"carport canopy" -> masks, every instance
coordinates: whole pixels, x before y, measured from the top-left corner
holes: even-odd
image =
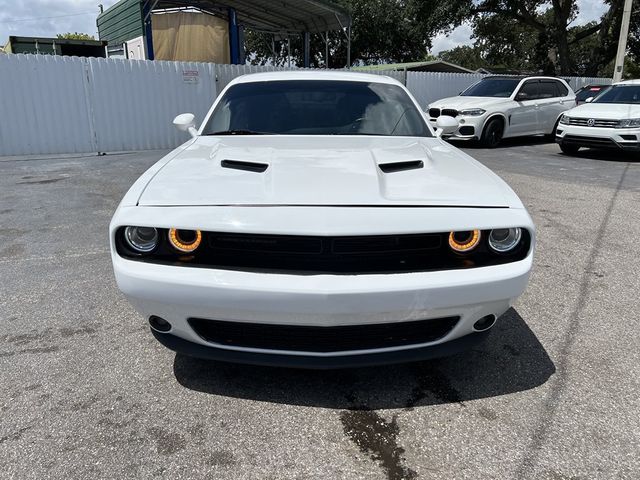
[[[235,11],[238,24],[254,30],[283,34],[319,33],[351,27],[351,18],[348,12],[342,8],[328,1],[320,0],[227,0],[220,1],[212,0],[159,0],[151,3],[151,9],[170,9],[190,7],[210,12],[229,20],[230,11]]]

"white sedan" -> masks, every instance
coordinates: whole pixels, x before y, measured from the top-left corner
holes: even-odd
[[[150,324],[154,336],[168,348],[193,356],[243,363],[327,368],[411,361],[453,353],[482,340],[499,318],[525,289],[532,263],[535,225],[515,193],[493,172],[438,137],[458,126],[452,118],[442,116],[434,133],[416,101],[400,83],[385,77],[353,73],[290,72],[249,75],[236,79],[223,90],[197,130],[192,114],[179,115],[173,123],[193,137],[145,172],[125,195],[110,224],[111,252],[117,285]]]
[[[551,77],[532,77],[490,76],[484,78],[455,97],[441,99],[429,105],[427,109],[433,127],[440,115],[456,117],[459,122],[459,127],[449,138],[461,140],[479,140],[482,146],[492,148],[497,146],[503,138],[534,135],[552,135],[562,113],[575,106],[575,95],[570,86],[562,79]]]
[[[581,147],[611,149],[633,151],[640,151],[640,80],[631,80],[617,83],[598,94],[595,98],[590,98],[588,102],[572,109],[564,114],[556,131],[556,140],[563,152],[570,155],[576,154]]]

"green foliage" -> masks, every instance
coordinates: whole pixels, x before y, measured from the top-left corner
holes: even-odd
[[[616,53],[624,0],[605,0],[608,9],[600,20],[586,25],[572,26],[579,12],[576,0],[435,0],[425,7],[425,12],[432,16],[423,20],[431,25],[431,29],[446,32],[464,22],[471,23],[475,41],[473,47],[489,68],[527,72],[543,72],[549,74],[605,75]],[[640,62],[640,3],[636,0],[632,16],[628,59],[632,64]]]
[[[56,37],[57,39],[78,40],[95,40],[94,36],[84,33],[75,32],[71,33],[72,32],[66,32],[68,33],[61,34],[57,34]]]
[[[480,49],[476,47],[466,45],[462,45],[447,51],[441,52],[438,57],[440,59],[472,70],[476,70],[483,67],[486,67],[487,63],[482,57]]]
[[[428,55],[428,51],[431,46],[429,33],[425,29],[426,24],[418,19],[417,15],[421,2],[417,0],[341,0],[334,2],[348,9],[352,16],[351,65],[367,65],[424,60]],[[276,40],[272,46],[272,35],[262,33],[247,31],[245,41],[249,61],[254,64],[268,64],[287,65],[287,43],[286,38]],[[344,31],[336,31],[328,33],[329,55],[329,67],[340,68],[346,66],[347,58],[347,42]],[[326,66],[324,35],[314,34],[311,38],[311,67],[322,67]],[[302,65],[302,38],[297,36],[290,37],[292,63]]]

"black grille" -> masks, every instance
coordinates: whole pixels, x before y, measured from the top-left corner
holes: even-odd
[[[440,109],[438,108],[430,108],[429,111],[429,116],[432,118],[438,118],[440,115]]]
[[[454,109],[442,109],[441,114],[441,115],[446,116],[457,117],[458,115],[458,111]]]
[[[455,316],[425,320],[379,324],[367,324],[329,327],[246,323],[190,318],[189,323],[195,332],[206,341],[222,345],[271,350],[314,352],[335,352],[385,348],[433,342],[443,337],[452,330],[460,317]]]
[[[462,135],[474,135],[475,133],[475,128],[472,126],[463,126],[459,128],[459,133]]]
[[[612,140],[608,138],[598,137],[593,137],[570,135],[566,135],[562,138],[562,142],[566,144],[573,144],[585,147],[600,148],[618,148],[618,145]]]
[[[117,237],[116,249],[123,257],[139,261],[175,265],[245,271],[283,273],[302,275],[329,274],[362,274],[419,272],[439,270],[460,269],[502,264],[520,260],[526,256],[530,243],[529,233],[525,228],[520,246],[508,254],[494,254],[486,244],[489,231],[483,231],[481,244],[468,255],[458,255],[452,251],[448,243],[449,233],[354,236],[305,236],[210,232],[202,232],[202,243],[195,252],[188,254],[178,252],[168,243],[166,230],[160,229],[160,245],[151,253],[144,255],[137,254],[128,247],[124,238],[124,227],[120,227]]]

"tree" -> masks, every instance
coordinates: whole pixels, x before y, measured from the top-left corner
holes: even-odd
[[[73,32],[75,33],[68,32],[67,33],[61,34],[57,34],[56,37],[57,39],[78,40],[95,40],[95,37],[91,35],[85,33]]]
[[[482,57],[480,48],[474,46],[462,45],[447,51],[440,52],[438,58],[447,62],[455,64],[472,70],[476,70],[487,65],[485,61]]]
[[[422,60],[427,57],[431,44],[429,32],[424,29],[428,25],[416,18],[421,0],[337,0],[336,3],[349,10],[352,16],[351,65],[364,65]],[[256,64],[274,63],[281,66],[287,64],[287,38],[281,38],[274,41],[272,35],[258,32],[247,31],[245,41],[249,62]],[[346,66],[347,56],[347,43],[344,31],[336,31],[328,33],[329,53],[329,67],[340,68]],[[322,67],[326,65],[324,35],[314,34],[311,38],[311,67]],[[292,61],[299,66],[302,62],[302,39],[298,36],[290,36]]]
[[[439,0],[423,3],[418,13],[426,31],[447,31],[465,22],[470,22],[473,28],[476,47],[481,48],[481,53],[488,62],[497,62],[529,70],[568,75],[580,72],[587,75],[595,75],[614,58],[619,34],[624,0],[605,0],[608,8],[600,20],[587,26],[571,26],[579,12],[576,0]],[[632,20],[631,30],[635,39],[640,33],[640,5],[636,0]],[[640,58],[636,39],[630,43],[630,57]],[[590,45],[588,52],[584,45]]]

